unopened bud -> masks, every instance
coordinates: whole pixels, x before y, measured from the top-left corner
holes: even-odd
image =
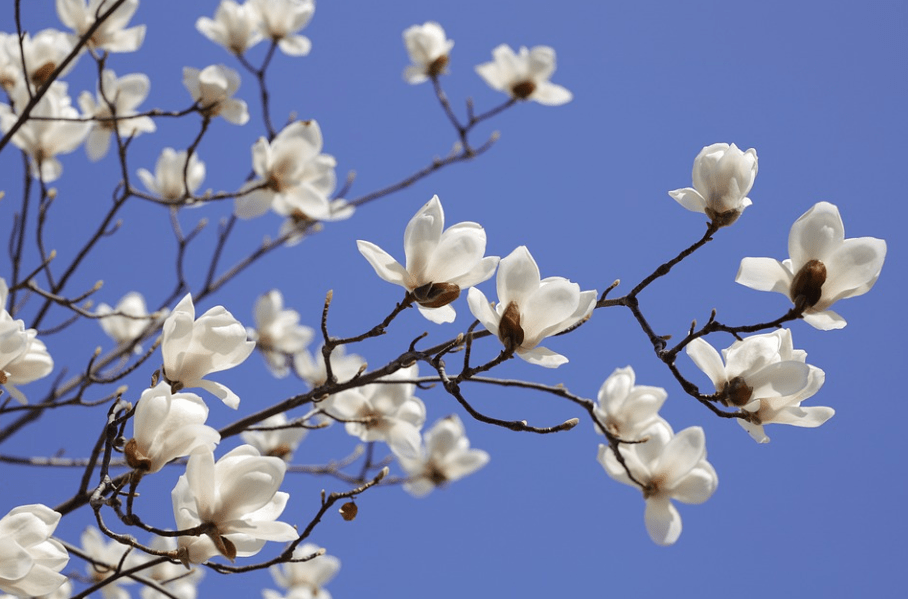
[[[339,510],[339,512],[345,521],[353,521],[356,517],[358,512],[358,508],[354,502],[350,501],[351,502],[344,503]]]
[[[799,297],[804,297],[804,307],[807,308],[814,306],[820,299],[822,295],[822,286],[825,282],[827,277],[827,273],[825,265],[820,260],[810,260],[805,264],[795,276],[792,282],[790,294],[793,301],[797,302]]]

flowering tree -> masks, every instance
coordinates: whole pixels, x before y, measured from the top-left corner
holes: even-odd
[[[382,491],[429,498],[495,464],[497,457],[472,433],[550,437],[583,436],[586,462],[601,464],[599,472],[635,489],[644,500],[641,529],[659,546],[679,542],[686,506],[710,501],[723,471],[709,460],[726,449],[707,442],[707,429],[736,422],[758,443],[767,443],[777,425],[818,428],[835,414],[822,401],[827,374],[794,339],[807,330],[834,336],[862,301],[836,303],[871,291],[882,270],[887,244],[859,229],[848,238],[836,203],[808,199],[789,228],[787,260],[740,255],[738,272],[722,275],[752,289],[782,293],[758,311],[728,317],[709,301],[668,321],[649,304],[664,286],[717,243],[729,244],[760,203],[757,151],[710,139],[698,154],[675,157],[691,173],[664,190],[692,216],[666,198],[656,209],[690,217],[683,242],[645,244],[649,266],[637,276],[623,274],[621,260],[569,274],[535,250],[538,240],[520,229],[548,215],[524,210],[521,198],[502,198],[511,246],[493,240],[479,211],[469,215],[445,189],[423,193],[455,168],[469,182],[469,169],[501,152],[493,126],[532,127],[521,111],[569,111],[575,95],[557,67],[553,47],[497,45],[475,68],[474,87],[462,98],[445,90],[467,36],[456,47],[434,20],[403,29],[402,80],[395,94],[423,92],[454,146],[449,152],[404,167],[398,178],[342,175],[343,153],[319,113],[278,95],[276,85],[316,48],[308,37],[316,5],[311,0],[223,0],[193,24],[215,59],[208,63],[181,56],[164,71],[184,89],[152,96],[156,80],[140,70],[147,29],[135,0],[56,0],[56,16],[41,22],[17,1],[12,27],[0,38],[0,78],[8,101],[0,106],[0,156],[17,154],[5,182],[10,261],[0,284],[0,459],[34,480],[57,480],[47,501],[7,502],[0,525],[0,589],[15,596],[196,596],[216,573],[250,576],[270,568],[277,590],[263,589],[265,598],[324,596],[343,558],[331,548],[332,524],[356,521]],[[656,385],[624,362],[596,363],[598,384],[587,388],[572,382],[571,361],[586,364],[602,344],[621,346],[610,327],[621,317],[662,374]],[[86,191],[66,179],[85,165],[74,153],[84,146],[88,161],[102,165],[89,192],[101,205],[72,209]],[[543,397],[551,412],[487,400],[516,392],[516,398]],[[385,210],[394,217],[350,237],[344,227]],[[670,395],[695,424],[683,428],[661,412]],[[343,239],[344,254],[320,250],[325,237]],[[607,219],[581,198],[573,210]],[[283,288],[289,278],[303,278],[305,290]],[[75,537],[56,532],[61,521],[80,531]],[[770,255],[785,253],[781,242],[762,247]],[[255,299],[241,304],[240,286]]]

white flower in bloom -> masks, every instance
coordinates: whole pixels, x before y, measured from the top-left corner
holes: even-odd
[[[146,169],[139,169],[136,173],[150,193],[160,196],[163,200],[174,202],[197,190],[204,179],[206,171],[204,162],[199,159],[197,153],[193,153],[188,162],[188,170],[186,166],[186,150],[177,152],[172,148],[163,148],[163,150],[155,164],[155,174],[153,175]],[[184,169],[186,169],[186,183],[188,183],[188,192],[184,180]]]
[[[451,415],[435,423],[432,428],[424,432],[424,445],[417,456],[397,455],[399,463],[410,479],[404,486],[404,490],[416,497],[425,496],[435,488],[460,479],[483,467],[490,459],[489,454],[482,450],[471,448],[462,423],[458,416]]]
[[[130,292],[123,296],[114,308],[105,303],[99,304],[95,313],[99,316],[112,315],[99,319],[100,325],[106,334],[120,345],[132,343],[148,328],[150,322],[157,320],[166,316],[167,310],[149,316],[143,296],[137,292]],[[133,352],[138,354],[142,352],[141,346],[136,345]]]
[[[797,220],[791,228],[788,242],[790,258],[782,262],[769,258],[743,258],[735,281],[756,290],[777,292],[787,295],[797,306],[799,301],[804,308],[803,320],[819,330],[841,329],[847,324],[844,318],[828,308],[837,300],[863,295],[872,288],[880,274],[887,250],[886,241],[870,237],[845,239],[843,222],[836,205],[820,201]]]
[[[340,561],[336,556],[322,555],[306,561],[285,563],[269,568],[276,584],[288,591],[286,599],[331,599],[330,593],[323,588],[336,575],[340,568]],[[316,544],[306,543],[297,547],[292,554],[295,559],[304,558],[314,554],[321,549]],[[263,599],[282,599],[282,594],[266,588],[263,592]]]
[[[193,99],[208,117],[221,116],[231,124],[242,125],[250,120],[246,102],[232,97],[239,87],[241,79],[238,73],[234,70],[223,65],[211,65],[200,71],[191,67],[184,67],[183,74],[183,82]]]
[[[87,45],[91,48],[115,53],[132,52],[138,50],[144,40],[146,25],[141,25],[127,28],[128,23],[138,8],[139,0],[127,0],[95,30]],[[56,8],[60,20],[74,31],[73,39],[85,34],[96,21],[96,15],[106,12],[113,3],[113,0],[88,0],[86,5],[85,0],[56,0]]]
[[[26,397],[16,386],[26,384],[47,376],[53,369],[53,361],[44,343],[36,338],[37,333],[35,329],[26,329],[23,321],[18,319],[14,320],[5,307],[8,295],[8,287],[4,279],[0,277],[0,382],[11,396],[22,404],[28,404]]]
[[[17,506],[0,519],[0,590],[24,597],[29,597],[47,594],[57,589],[67,580],[65,575],[59,574],[70,558],[62,545],[51,537],[61,517],[59,513],[41,504]]]
[[[630,471],[636,480],[643,484],[643,495],[646,502],[645,515],[646,528],[652,540],[659,545],[670,545],[677,541],[682,531],[681,518],[671,499],[690,504],[701,504],[711,497],[718,485],[717,473],[706,459],[705,437],[702,427],[690,427],[673,436],[670,426],[663,422],[658,422],[643,431],[643,437],[649,437],[646,442],[619,446],[620,450]],[[603,444],[599,446],[598,459],[610,477],[625,484],[637,487],[608,446]]]
[[[269,369],[277,378],[284,378],[288,373],[294,356],[305,350],[315,334],[312,328],[299,324],[300,316],[297,311],[283,308],[283,296],[279,290],[274,289],[259,297],[254,305],[254,318],[256,327],[246,329],[249,338],[255,341],[264,358]]]
[[[179,546],[188,550],[188,560],[194,563],[200,563],[220,554],[232,561],[237,557],[247,557],[257,554],[267,541],[291,541],[298,537],[296,529],[290,525],[276,520],[283,511],[290,495],[279,491],[286,469],[285,461],[275,457],[262,457],[254,447],[242,445],[223,456],[215,463],[213,454],[209,452],[195,453],[190,456],[185,475],[181,476],[172,492],[174,516],[179,531],[205,524],[211,528],[205,536],[183,536],[178,539]]]
[[[594,410],[597,416],[611,433],[624,440],[637,440],[641,432],[655,422],[665,422],[658,414],[667,397],[665,389],[658,387],[635,385],[635,375],[633,367],[617,368],[605,381],[599,390],[597,403]]]
[[[256,448],[261,454],[280,458],[289,462],[292,458],[293,453],[306,435],[308,430],[302,427],[286,427],[288,420],[285,414],[281,413],[265,419],[253,427],[255,428],[284,427],[271,430],[247,430],[240,434],[241,439],[246,443]]]
[[[260,16],[257,10],[250,4],[239,5],[232,0],[222,0],[216,10],[215,18],[201,17],[196,21],[196,29],[210,40],[224,47],[233,54],[240,55],[244,54],[246,50],[260,42],[263,38],[259,25]]]
[[[94,161],[98,160],[108,153],[111,135],[115,127],[121,138],[128,138],[143,133],[155,132],[156,128],[154,121],[149,117],[123,118],[137,114],[136,108],[148,96],[150,81],[146,75],[139,73],[131,74],[118,78],[112,70],[104,69],[102,76],[102,85],[98,92],[97,100],[88,92],[83,92],[78,99],[83,116],[99,119],[95,121],[86,141],[86,150],[90,159]],[[117,121],[104,120],[113,116],[110,106],[102,95],[100,89],[115,108]]]
[[[752,148],[743,152],[733,144],[717,143],[703,148],[695,159],[692,174],[694,188],[686,188],[670,191],[669,195],[690,211],[705,213],[712,221],[721,226],[731,225],[746,207],[753,203],[747,196],[753,185],[758,169],[758,161],[756,151]]]
[[[313,17],[315,10],[315,0],[250,0],[250,5],[256,9],[261,19],[260,25],[265,35],[271,39],[278,42],[278,47],[286,54],[292,56],[305,56],[311,51],[311,41],[306,37],[296,33],[305,27]]]
[[[202,568],[193,568],[188,572],[182,564],[169,561],[164,561],[142,571],[142,576],[152,580],[163,586],[172,596],[178,599],[196,599],[198,592],[198,585],[204,575]],[[162,551],[168,551],[178,548],[174,537],[155,537],[150,544],[152,548]],[[141,591],[141,599],[171,599],[168,596],[151,587],[143,585]],[[154,556],[148,556],[149,562]]]
[[[327,373],[321,347],[320,347],[311,355],[306,351],[296,354],[293,365],[296,374],[313,388],[325,384],[327,380]],[[349,381],[366,365],[366,361],[360,356],[356,354],[346,354],[345,346],[338,346],[332,351],[330,360],[332,368],[332,372],[339,382]]]
[[[244,186],[244,193],[235,200],[235,214],[241,218],[247,219],[262,215],[270,208],[280,215],[292,217],[302,220],[335,220],[347,218],[353,213],[352,207],[342,209],[345,205],[328,200],[336,185],[335,160],[331,155],[321,154],[323,139],[317,121],[295,121],[286,127],[270,142],[262,136],[252,147],[253,169],[258,177]]]
[[[525,47],[521,47],[517,55],[507,44],[502,44],[492,51],[494,61],[476,66],[476,71],[493,89],[507,93],[515,100],[533,100],[544,105],[560,105],[569,102],[573,97],[570,91],[549,81],[556,68],[555,50],[547,46],[536,46],[529,50]]]
[[[189,455],[198,449],[211,452],[220,440],[220,435],[216,430],[204,424],[208,416],[208,407],[199,396],[189,393],[172,393],[168,384],[163,382],[152,388],[144,390],[136,408],[133,422],[135,435],[125,445],[124,453],[129,466],[144,473],[153,473],[158,471],[171,460]]]
[[[235,409],[239,403],[239,397],[224,385],[203,379],[208,374],[232,368],[243,362],[254,351],[255,343],[247,340],[246,329],[222,305],[212,308],[196,319],[191,294],[187,294],[168,316],[163,325],[162,348],[165,377],[178,389],[196,387],[204,388],[219,398],[227,405]]]
[[[30,167],[33,176],[51,182],[57,179],[62,172],[62,166],[56,156],[72,152],[81,144],[91,127],[91,123],[74,121],[29,119],[12,137],[12,142],[30,157]],[[30,113],[32,117],[79,119],[79,113],[71,104],[66,83],[55,81]],[[7,105],[0,103],[0,127],[5,132],[9,131],[18,119],[18,115]],[[24,87],[16,87],[14,96],[15,106],[24,106],[29,102]]]
[[[2,72],[3,86],[9,93],[16,89],[19,96],[14,96],[15,101],[27,103],[29,99],[23,86],[22,67],[24,62],[28,80],[34,91],[46,83],[52,73],[72,51],[73,45],[68,35],[55,29],[44,29],[32,36],[28,32],[24,32],[21,44],[17,35],[5,35],[1,40],[3,48],[0,52],[6,56],[5,60],[6,66]],[[75,65],[76,60],[72,60],[60,74],[61,77],[66,75]]]
[[[442,27],[436,22],[427,22],[422,25],[414,25],[406,29],[403,33],[403,39],[412,64],[404,70],[403,77],[410,84],[420,83],[446,72],[450,52],[454,44],[453,40],[448,40]]]
[[[374,243],[357,240],[358,249],[382,279],[401,286],[411,293],[421,313],[429,320],[436,323],[454,322],[456,313],[449,304],[458,298],[462,290],[491,278],[499,261],[499,257],[483,257],[486,246],[485,230],[476,222],[461,222],[444,230],[444,213],[437,194],[418,211],[408,224],[404,237],[406,269]]]
[[[122,544],[112,539],[107,540],[97,528],[90,526],[81,535],[82,550],[97,563],[86,562],[86,571],[92,584],[104,581],[115,573],[118,569],[125,570],[137,565],[141,559],[137,552],[130,552],[124,560],[123,556],[131,549],[128,545]],[[130,593],[118,585],[123,584],[131,584],[133,580],[127,577],[122,577],[102,587],[101,592],[104,599],[130,599]]]
[[[386,442],[398,456],[418,457],[421,441],[420,430],[425,421],[426,411],[423,402],[414,395],[415,383],[394,383],[393,381],[412,380],[418,376],[418,365],[413,364],[381,379],[375,383],[333,396],[329,405],[322,404],[322,410],[332,417],[346,422],[345,427],[347,432],[365,442],[378,441]]]
[[[724,363],[718,352],[703,339],[694,339],[685,350],[697,366],[710,378],[718,392],[726,394],[725,405],[738,407],[751,414],[749,420],[737,419],[754,439],[761,443],[769,442],[762,425],[772,423],[787,424],[803,427],[818,427],[835,414],[830,407],[801,407],[799,403],[815,394],[825,382],[825,373],[817,367],[806,364],[806,352],[794,349],[790,329],[783,329],[764,334],[751,336],[736,342],[723,351]]]
[[[567,358],[548,349],[538,345],[545,337],[555,335],[581,322],[591,314],[596,304],[597,294],[595,290],[581,291],[579,285],[561,277],[549,277],[541,280],[537,264],[525,246],[520,246],[500,262],[496,280],[499,302],[496,308],[492,308],[485,295],[475,287],[470,289],[468,299],[470,310],[486,329],[498,337],[507,349],[515,351],[518,356],[531,363],[553,368],[568,362]]]

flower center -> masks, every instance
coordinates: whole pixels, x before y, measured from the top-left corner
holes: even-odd
[[[522,100],[526,99],[533,94],[537,86],[533,81],[528,80],[526,81],[518,82],[511,87],[511,92],[514,97]]]
[[[510,302],[506,308],[501,318],[499,325],[499,338],[507,350],[513,351],[522,345],[525,333],[520,324],[521,315],[519,308],[515,302]]]
[[[428,308],[437,308],[442,307],[451,303],[459,297],[461,291],[459,286],[455,284],[442,282],[444,283],[429,283],[416,288],[412,292],[413,296],[419,305]]]
[[[822,286],[827,278],[827,271],[825,266],[820,260],[810,260],[805,264],[795,276],[792,282],[790,293],[790,297],[796,305],[803,301],[803,308],[809,308],[818,303],[822,295]]]
[[[749,402],[753,393],[753,388],[747,385],[745,381],[742,377],[735,377],[725,385],[721,392],[725,395],[724,403],[727,405],[743,406]]]
[[[448,55],[442,55],[435,59],[428,67],[427,72],[430,77],[436,77],[441,74],[444,73],[449,61]]]

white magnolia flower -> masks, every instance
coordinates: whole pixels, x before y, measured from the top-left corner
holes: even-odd
[[[773,423],[787,424],[803,427],[818,427],[835,414],[830,407],[801,407],[799,403],[815,394],[825,382],[825,373],[817,367],[806,364],[806,352],[794,349],[790,329],[782,329],[765,334],[751,336],[736,342],[722,352],[725,361],[712,346],[702,339],[695,339],[686,348],[687,353],[698,367],[710,378],[718,392],[726,395],[723,404],[740,408],[750,414],[748,420],[738,419],[739,424],[759,443],[769,442],[762,425]]]
[[[147,329],[150,322],[166,316],[166,311],[149,315],[143,296],[137,292],[130,292],[123,296],[114,308],[105,303],[101,303],[96,310],[96,315],[105,317],[99,319],[100,325],[106,334],[122,346],[133,342]],[[133,352],[138,354],[142,352],[141,346],[136,345]]]
[[[277,585],[288,591],[286,599],[331,599],[331,595],[324,587],[329,581],[335,577],[340,568],[340,561],[337,557],[326,555],[321,555],[306,561],[284,563],[270,568],[271,573]],[[293,557],[298,559],[307,557],[316,553],[321,549],[316,544],[306,543],[299,546],[294,550]],[[282,594],[266,588],[263,592],[263,599],[282,599]]]
[[[235,409],[239,403],[239,397],[224,385],[203,379],[208,374],[232,368],[243,362],[254,351],[255,343],[247,340],[246,329],[222,305],[212,308],[196,319],[191,294],[187,294],[168,316],[163,325],[162,348],[165,377],[178,390],[183,388],[198,387],[205,389],[219,398],[227,405]]]
[[[51,537],[61,517],[59,513],[41,504],[17,506],[0,519],[0,590],[20,596],[27,597],[43,595],[55,591],[68,579],[60,573],[70,558],[62,545]]]
[[[230,123],[243,126],[249,119],[246,102],[232,97],[239,87],[241,79],[238,73],[234,70],[223,65],[211,65],[200,71],[191,67],[184,67],[183,74],[183,82],[193,99],[208,117],[221,116]]]
[[[569,102],[573,97],[570,91],[549,81],[556,68],[555,50],[547,46],[536,46],[529,50],[525,47],[521,47],[517,55],[507,44],[502,44],[492,51],[494,61],[476,66],[476,71],[493,89],[507,93],[515,100],[533,100],[544,105],[560,105]]]
[[[23,82],[22,71],[24,62],[27,77],[33,91],[45,84],[53,72],[73,50],[73,44],[68,35],[55,29],[43,29],[33,36],[24,31],[21,43],[17,35],[5,35],[0,41],[3,45],[1,52],[4,56],[6,65],[2,73],[3,87],[9,92],[15,90],[24,96],[14,97],[15,101],[27,103],[29,99],[24,88],[20,89]],[[60,74],[61,77],[69,73],[77,61],[73,59]]]
[[[545,337],[555,335],[581,322],[591,314],[596,304],[597,294],[596,290],[580,291],[579,285],[561,277],[549,277],[541,280],[537,264],[525,246],[520,246],[500,262],[496,280],[499,302],[494,309],[483,293],[475,287],[469,290],[468,303],[471,311],[484,327],[499,338],[507,350],[513,350],[526,361],[546,367],[553,368],[568,362],[567,358],[539,345]]]
[[[314,15],[315,9],[315,0],[249,0],[249,4],[257,10],[261,20],[260,25],[265,36],[277,42],[281,51],[290,56],[304,56],[310,53],[311,47],[311,42],[308,38],[297,33],[307,25]]]
[[[449,59],[449,54],[454,44],[453,40],[448,40],[442,27],[436,22],[427,22],[422,25],[414,25],[406,29],[403,33],[403,39],[412,64],[404,70],[403,77],[410,84],[420,83],[446,72]]]
[[[299,324],[300,316],[297,311],[283,308],[283,296],[279,290],[274,289],[259,297],[254,305],[254,318],[256,327],[246,329],[249,338],[255,341],[264,358],[269,369],[276,377],[283,378],[288,374],[294,356],[304,351],[314,336],[314,330],[309,327]]]
[[[639,439],[641,432],[655,422],[665,422],[658,414],[668,395],[664,388],[649,386],[636,386],[634,369],[630,366],[623,368],[618,368],[605,380],[598,393],[598,400],[594,412],[611,434],[628,441]]]
[[[178,599],[196,599],[198,592],[197,588],[204,574],[201,568],[192,568],[189,572],[180,562],[164,561],[142,571],[142,576],[152,580],[164,587],[172,596]],[[177,548],[177,543],[173,537],[156,537],[149,543],[152,548],[162,551],[169,551]],[[141,599],[170,599],[170,597],[149,586],[143,585],[141,591]],[[148,556],[149,562],[154,556]]]
[[[8,287],[4,279],[0,277],[0,383],[11,396],[22,404],[28,404],[26,397],[18,390],[17,385],[23,385],[47,376],[53,369],[53,361],[44,343],[36,337],[37,333],[35,329],[26,329],[23,320],[13,318],[5,308],[8,295]]]
[[[193,153],[189,160],[187,169],[186,150],[177,152],[172,148],[168,147],[163,150],[155,164],[155,174],[153,175],[146,169],[139,169],[136,173],[150,193],[160,196],[163,200],[174,202],[196,191],[204,179],[206,171],[204,162],[199,159],[197,153]],[[184,183],[184,168],[186,172],[186,181],[188,188]]]
[[[89,92],[83,92],[78,99],[83,116],[99,119],[95,121],[86,141],[86,150],[90,159],[94,161],[98,160],[108,153],[111,135],[115,127],[121,138],[128,138],[143,133],[155,132],[156,128],[154,121],[149,117],[123,118],[137,114],[136,108],[148,96],[150,81],[146,75],[139,73],[131,74],[118,78],[112,70],[104,69],[102,76],[102,85],[98,92],[96,100]],[[108,104],[108,100],[113,104],[117,121],[109,120],[114,114]],[[101,88],[104,93],[102,97]]]
[[[296,121],[287,126],[270,142],[262,136],[252,147],[253,169],[258,177],[244,186],[244,193],[235,200],[235,214],[241,218],[247,219],[262,215],[270,208],[280,215],[305,220],[335,220],[348,218],[354,210],[343,203],[332,202],[329,198],[336,186],[335,161],[333,157],[322,153],[323,139],[317,121]]]
[[[120,569],[125,570],[138,565],[141,559],[138,553],[130,551],[130,547],[112,539],[107,539],[96,527],[88,526],[81,536],[82,549],[95,563],[90,562],[86,563],[86,571],[92,584],[104,581]],[[121,588],[119,584],[131,584],[133,580],[127,577],[122,577],[102,587],[101,592],[104,599],[131,599],[128,590]]]
[[[189,455],[198,449],[211,452],[220,440],[220,435],[216,430],[204,424],[210,410],[198,395],[188,393],[172,393],[169,384],[162,382],[155,387],[144,390],[136,408],[133,421],[134,435],[125,445],[124,453],[129,466],[143,473],[153,473],[158,471],[171,460]]]
[[[732,224],[746,207],[753,203],[747,196],[753,185],[758,169],[758,161],[756,151],[752,148],[743,152],[733,144],[717,143],[703,148],[695,159],[692,174],[694,188],[686,188],[670,191],[669,195],[688,210],[704,213],[715,223],[720,226],[726,226]]]
[[[222,0],[216,9],[215,18],[201,17],[196,21],[196,29],[210,40],[222,46],[234,54],[241,55],[248,49],[261,41],[263,36],[259,26],[260,16],[258,11],[250,4],[239,5],[232,0]]]
[[[416,497],[425,496],[435,488],[460,479],[483,467],[490,459],[489,454],[482,450],[471,448],[462,423],[458,416],[451,415],[435,423],[432,428],[424,433],[424,445],[417,456],[397,455],[400,464],[410,480],[404,484],[404,490]]]
[[[313,388],[323,385],[327,382],[327,372],[322,352],[320,347],[310,355],[308,351],[301,352],[294,357],[293,365],[295,373]],[[350,380],[365,368],[366,362],[362,357],[356,354],[347,355],[345,346],[338,346],[332,351],[330,360],[333,374],[339,382],[345,382]]]
[[[141,46],[145,36],[146,26],[142,25],[127,28],[128,23],[138,8],[139,0],[127,0],[96,29],[89,41],[88,47],[113,53],[134,52]],[[73,38],[78,38],[85,34],[96,21],[96,15],[104,13],[113,4],[113,0],[74,0],[56,0],[56,9],[61,22],[74,31]]]
[[[643,495],[646,502],[645,515],[646,528],[652,540],[659,545],[670,545],[677,541],[682,531],[682,523],[679,513],[670,500],[674,499],[689,504],[701,504],[711,497],[718,485],[717,473],[706,459],[705,436],[702,427],[690,427],[673,436],[670,426],[663,422],[656,422],[643,432],[646,442],[619,446],[620,450],[630,471],[636,480],[643,484]],[[623,466],[618,462],[609,446],[602,444],[599,448],[598,459],[610,477],[625,484],[637,487]]]
[[[418,457],[421,443],[420,430],[425,422],[426,410],[422,401],[414,395],[415,383],[396,383],[392,381],[412,380],[418,376],[418,364],[413,364],[381,379],[375,383],[333,396],[329,404],[322,403],[322,410],[331,417],[346,422],[345,427],[347,432],[365,442],[380,441],[387,443],[398,456]]]
[[[839,299],[859,296],[870,290],[880,275],[887,248],[885,241],[870,237],[845,239],[843,222],[836,206],[825,201],[815,205],[797,220],[791,228],[788,245],[790,258],[782,262],[769,258],[743,258],[735,281],[756,290],[778,292],[786,295],[797,305],[803,306],[803,320],[821,331],[842,328],[848,323],[840,315],[828,308]]]
[[[57,158],[58,155],[72,152],[83,142],[91,127],[91,123],[57,119],[80,119],[78,111],[71,105],[67,84],[63,82],[55,81],[30,113],[34,117],[45,117],[40,120],[30,119],[18,129],[11,141],[24,152],[29,155],[31,172],[33,176],[47,182],[55,181],[62,172],[62,165]],[[8,105],[0,104],[0,128],[5,132],[9,131],[18,119],[18,116]],[[24,106],[29,102],[24,87],[16,87],[14,98],[15,106]]]
[[[241,439],[246,443],[256,448],[261,454],[280,458],[289,462],[292,458],[293,453],[309,431],[299,426],[287,427],[289,421],[284,413],[280,413],[265,419],[255,426],[255,428],[282,427],[269,430],[247,430],[240,434]]]
[[[358,249],[382,279],[401,286],[410,292],[420,311],[426,318],[435,323],[453,322],[457,314],[449,304],[458,298],[462,289],[471,287],[490,278],[499,262],[499,257],[483,257],[486,246],[485,230],[476,222],[461,222],[444,230],[444,211],[436,194],[410,221],[404,235],[406,269],[378,246],[370,242],[357,240]]]
[[[172,492],[174,514],[178,530],[185,530],[204,524],[209,525],[209,531],[203,536],[180,536],[178,545],[188,551],[188,559],[193,563],[200,563],[220,554],[232,561],[237,557],[247,557],[257,554],[267,541],[288,541],[296,539],[298,534],[293,526],[276,520],[283,511],[290,495],[279,491],[286,469],[286,463],[277,457],[262,457],[256,449],[248,445],[241,445],[215,462],[211,452],[194,453],[190,456],[185,475],[181,476]]]

